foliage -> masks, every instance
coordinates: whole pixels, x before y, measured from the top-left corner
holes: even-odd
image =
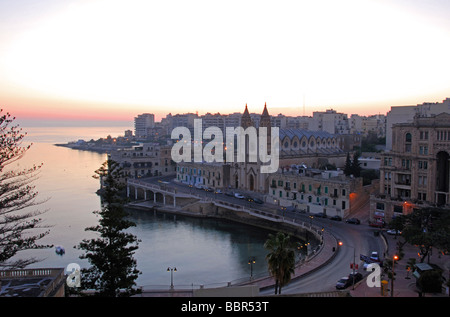
[[[53,247],[50,245],[39,245],[36,242],[48,234],[49,230],[35,234],[30,234],[31,230],[40,229],[37,231],[46,227],[41,225],[43,219],[35,218],[44,212],[38,211],[28,211],[30,207],[40,204],[36,199],[38,193],[35,189],[33,182],[37,177],[39,171],[42,165],[32,167],[25,169],[18,169],[18,164],[14,164],[23,157],[31,145],[25,146],[21,146],[26,133],[22,133],[22,129],[12,123],[16,119],[8,113],[1,115],[4,110],[0,110],[0,267],[11,269],[22,268],[28,265],[40,261],[34,258],[9,262],[18,252],[29,249],[46,248]]]
[[[264,246],[269,252],[266,257],[268,264],[270,274],[275,278],[275,294],[281,294],[281,288],[289,283],[291,279],[291,275],[294,274],[295,266],[295,259],[294,244],[290,240],[290,236],[278,231],[277,235],[269,234],[269,239],[265,242]]]
[[[396,217],[397,219],[390,224],[394,228],[402,231],[402,236],[408,244],[416,245],[419,249],[420,261],[421,264],[430,253],[433,247],[445,251],[450,250],[450,210],[441,208],[428,207],[430,208],[415,209],[411,214]]]
[[[350,157],[350,153],[347,153],[346,161],[345,163],[344,170],[344,174],[347,176],[353,175],[355,177],[360,177],[361,175],[361,169],[359,159],[360,153],[356,151],[353,155],[353,159],[351,161]]]
[[[95,290],[95,295],[112,297],[125,296],[130,296],[139,292],[134,288],[136,279],[140,273],[136,268],[137,264],[133,256],[138,247],[138,239],[133,235],[124,231],[135,224],[125,219],[127,214],[124,208],[124,200],[121,195],[123,188],[119,181],[121,175],[121,171],[118,164],[109,158],[96,173],[102,184],[101,196],[102,200],[102,209],[93,213],[100,215],[99,225],[86,228],[86,231],[90,231],[98,233],[100,237],[89,240],[85,239],[76,248],[87,251],[79,258],[86,259],[90,262],[91,267],[86,269],[82,269],[82,281],[81,290]]]

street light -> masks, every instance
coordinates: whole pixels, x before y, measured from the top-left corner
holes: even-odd
[[[174,290],[172,289],[174,289],[173,280],[173,272],[177,272],[177,271],[176,267],[168,267],[167,270],[168,273],[170,270],[171,274],[171,284],[170,289]]]
[[[253,276],[253,264],[256,262],[255,259],[256,261],[255,257],[253,257],[249,259],[248,263],[250,266],[250,280],[252,280]]]
[[[394,266],[395,260],[396,262],[399,258],[398,255],[394,255],[393,257],[392,266],[392,270],[391,287],[391,297],[393,297],[394,289],[394,277],[395,275],[394,270]]]

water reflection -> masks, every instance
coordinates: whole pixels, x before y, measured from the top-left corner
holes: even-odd
[[[263,246],[268,236],[269,231],[259,229],[243,224],[219,220],[185,217],[177,215],[132,210],[130,219],[138,225],[130,231],[137,235],[142,241],[136,254],[138,265],[145,273],[139,279],[140,285],[167,285],[168,277],[165,271],[168,266],[177,266],[176,279],[178,285],[208,285],[216,283],[224,283],[243,278],[250,278],[250,266],[247,262],[251,256],[256,257],[256,262],[253,266],[253,276],[264,275],[268,272],[265,260],[266,251]]]

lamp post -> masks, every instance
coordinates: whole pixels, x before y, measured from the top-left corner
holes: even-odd
[[[392,270],[391,287],[391,297],[393,297],[394,289],[394,278],[395,274],[394,271],[394,267],[395,261],[399,259],[400,258],[396,255],[393,256],[392,266]]]
[[[171,284],[170,289],[172,290],[174,289],[173,280],[173,272],[176,272],[177,271],[176,267],[168,267],[167,270],[167,272],[171,272]]]
[[[250,280],[254,279],[253,278],[253,265],[256,261],[255,262],[255,257],[251,257],[248,262],[248,263],[250,266]]]

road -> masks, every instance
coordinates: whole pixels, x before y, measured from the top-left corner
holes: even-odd
[[[384,252],[384,245],[380,236],[375,236],[376,229],[364,224],[357,225],[345,223],[344,221],[334,221],[327,218],[321,218],[315,217],[311,220],[309,214],[297,212],[283,211],[277,206],[265,203],[263,204],[258,204],[222,194],[217,194],[194,188],[177,182],[173,182],[173,177],[164,177],[162,178],[141,179],[151,183],[174,188],[179,192],[190,193],[197,196],[225,201],[274,213],[285,217],[308,222],[312,221],[313,225],[328,231],[344,244],[336,251],[337,253],[333,260],[324,267],[303,277],[296,279],[292,281],[282,289],[282,294],[289,294],[332,291],[336,290],[335,285],[338,280],[352,272],[350,265],[354,260],[359,266],[358,272],[365,273],[360,260],[360,253],[369,256],[372,251],[376,251],[382,256]],[[274,289],[272,288],[261,290],[260,294],[265,295],[274,294]]]
[[[336,290],[335,285],[338,280],[352,272],[350,265],[355,257],[355,261],[359,266],[358,272],[367,274],[364,270],[360,258],[360,254],[369,255],[372,251],[376,251],[382,255],[384,251],[384,244],[380,237],[374,235],[374,229],[366,225],[358,225],[348,224],[344,222],[337,222],[327,219],[315,219],[316,224],[323,225],[325,229],[332,233],[337,239],[343,242],[332,261],[322,268],[304,277],[294,280],[282,289],[282,294],[291,294],[315,292],[324,292]],[[261,290],[261,295],[274,294],[274,288]]]

